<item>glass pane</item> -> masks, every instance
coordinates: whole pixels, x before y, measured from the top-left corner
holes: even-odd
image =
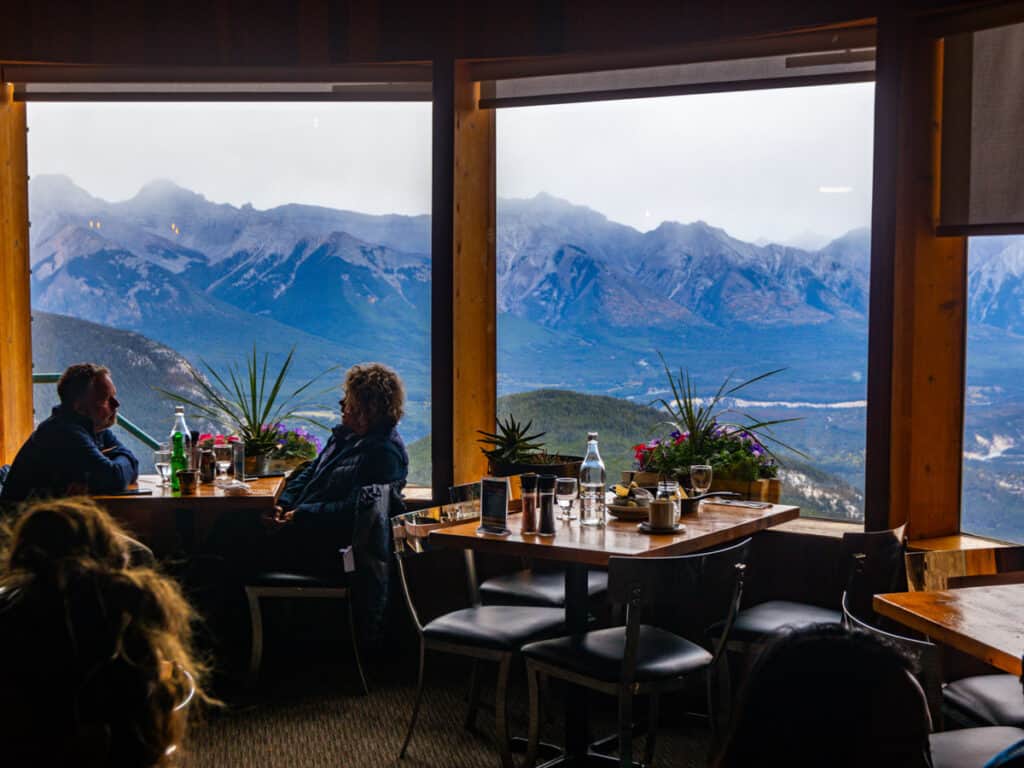
[[[164,440],[173,422],[173,406],[155,387],[194,397],[200,393],[187,370],[192,365],[210,377],[206,364],[224,376],[231,366],[245,367],[247,354],[268,355],[271,377],[294,348],[293,368],[281,391],[288,394],[310,378],[322,376],[276,419],[289,429],[308,428],[320,444],[328,431],[302,419],[329,425],[339,422],[339,383],[344,370],[356,362],[379,361],[396,368],[408,390],[407,411],[398,429],[409,444],[428,433],[430,402],[430,105],[418,103],[31,104],[28,111],[34,364],[36,373],[59,372],[70,363],[92,361],[111,366],[126,416],[151,435]],[[54,385],[36,385],[37,420],[46,416],[57,398]],[[409,481],[430,483],[429,452],[415,452]],[[190,413],[189,427],[219,433],[227,426]],[[149,449],[130,439],[146,471],[152,471]]]
[[[779,458],[784,501],[800,504],[804,514],[862,521],[873,111],[872,83],[502,110],[498,122],[498,416],[513,415],[543,433],[547,451],[581,455],[588,430],[597,429],[610,479],[634,466],[634,445],[653,439],[673,440],[661,399],[674,400],[660,355],[675,375],[688,371],[704,406],[727,378],[734,384],[774,369],[785,369],[719,402],[718,426],[797,419],[769,427],[761,443]],[[758,458],[754,442],[716,439],[701,446],[702,458],[738,480],[772,473]],[[706,455],[728,449],[745,450],[735,455]]]
[[[1024,355],[1024,237],[974,237],[969,240],[968,273],[968,305],[962,527],[966,532],[1024,543],[1024,382],[1021,378],[1021,363]]]

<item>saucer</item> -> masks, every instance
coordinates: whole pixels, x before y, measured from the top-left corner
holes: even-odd
[[[638,524],[638,531],[649,534],[666,534],[677,533],[685,530],[685,526],[677,522],[673,527],[665,528],[652,528],[649,523],[645,521]]]

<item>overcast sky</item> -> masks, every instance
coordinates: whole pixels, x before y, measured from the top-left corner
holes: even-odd
[[[542,191],[591,207],[613,219],[647,231],[666,219],[686,222],[702,219],[746,240],[766,239],[807,245],[868,224],[870,217],[873,84],[846,85],[510,109],[498,113],[498,194],[509,197],[530,197]],[[28,112],[30,174],[63,173],[95,195],[110,200],[128,199],[149,179],[168,178],[214,201],[265,208],[292,201],[377,213],[427,213],[430,205],[430,107],[426,104],[293,103],[283,104],[31,104]]]

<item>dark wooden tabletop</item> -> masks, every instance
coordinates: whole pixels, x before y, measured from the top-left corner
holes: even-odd
[[[1006,672],[1019,676],[1022,672],[1022,654],[1024,650],[1024,584],[976,587],[951,590],[880,594],[874,597],[874,608],[878,613],[927,635],[933,640],[960,650]]]
[[[618,521],[612,518],[604,528],[582,527],[578,521],[565,522],[558,519],[555,537],[542,537],[536,534],[522,534],[520,528],[521,515],[510,515],[508,524],[511,534],[504,536],[477,533],[478,521],[437,528],[429,533],[431,544],[524,557],[579,563],[596,566],[606,566],[611,556],[670,556],[686,554],[728,543],[799,517],[799,507],[776,505],[766,509],[747,509],[704,503],[698,514],[684,515],[681,520],[685,530],[672,534],[649,535],[638,531],[638,523]]]
[[[172,492],[169,486],[162,486],[157,475],[141,475],[136,484],[129,487],[152,491],[146,495],[96,495],[95,499],[109,509],[146,507],[181,508],[198,508],[212,504],[220,508],[242,507],[249,508],[255,505],[265,505],[268,509],[272,509],[285,483],[285,477],[258,478],[246,481],[251,490],[241,495],[231,495],[213,484],[200,483],[195,494],[183,495]]]

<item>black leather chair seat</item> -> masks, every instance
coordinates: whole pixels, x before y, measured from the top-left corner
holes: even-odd
[[[940,732],[930,735],[930,745],[934,768],[983,768],[986,762],[1006,748],[1024,738],[1024,729],[1009,727],[982,727]]]
[[[428,623],[423,630],[425,637],[431,640],[516,652],[526,643],[564,632],[564,609],[522,606],[481,606],[456,611],[442,616]]]
[[[747,642],[755,642],[777,633],[786,628],[800,628],[816,624],[839,624],[842,620],[841,612],[803,603],[784,601],[768,601],[742,610],[738,613],[730,635],[731,639]]]
[[[336,579],[329,579],[312,575],[287,572],[266,571],[251,574],[246,580],[246,586],[294,588],[337,588],[346,586],[343,578],[340,574]]]
[[[481,600],[485,605],[523,605],[549,607],[563,607],[565,603],[565,573],[560,571],[543,572],[525,570],[489,579],[481,584],[479,589]],[[588,592],[590,597],[598,596],[607,592],[608,577],[606,572],[591,570],[588,573]]]
[[[961,714],[969,721],[995,726],[1011,726],[1024,728],[1024,694],[1019,678],[1009,674],[993,674],[968,677],[948,684],[943,691],[944,704]]]
[[[581,636],[569,636],[533,643],[522,648],[524,656],[608,682],[620,681],[625,648],[625,627],[617,627],[589,632]],[[653,626],[641,625],[636,670],[636,681],[647,681],[678,677],[710,665],[713,656],[704,648],[672,633]]]

